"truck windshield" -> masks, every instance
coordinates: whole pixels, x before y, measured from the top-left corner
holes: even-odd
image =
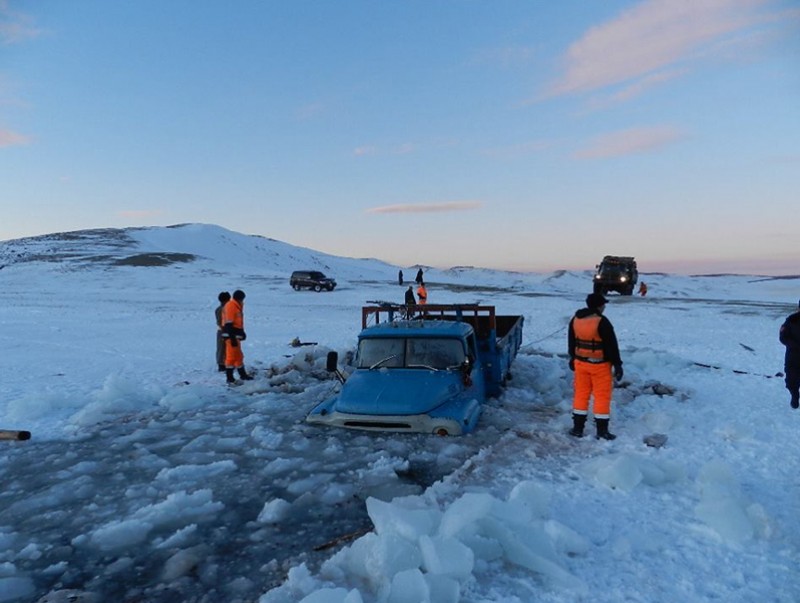
[[[439,370],[461,366],[466,358],[462,342],[458,339],[438,338],[371,338],[362,340],[359,345],[357,367],[362,368],[430,368]]]
[[[618,264],[613,264],[609,265],[608,264],[600,266],[599,274],[606,276],[616,276],[627,272],[627,268],[624,267]]]

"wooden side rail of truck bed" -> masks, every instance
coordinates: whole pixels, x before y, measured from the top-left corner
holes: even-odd
[[[385,303],[362,307],[362,328],[366,328],[374,314],[374,324],[381,323],[381,313],[385,313],[385,321],[393,321],[397,312],[401,316],[407,311],[412,311],[416,319],[463,321],[476,325],[480,323],[493,332],[496,328],[495,306],[483,306],[475,304],[440,304],[408,305]]]

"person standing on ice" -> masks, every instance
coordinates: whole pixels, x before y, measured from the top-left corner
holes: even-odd
[[[402,269],[400,269],[398,273],[398,283],[401,287],[402,286],[404,281],[404,277]]]
[[[216,341],[216,358],[218,367],[218,371],[223,372],[226,370],[225,363],[225,339],[223,336],[222,312],[225,305],[231,298],[231,293],[224,291],[218,294],[219,305],[215,309],[215,316],[217,328]]]
[[[800,406],[800,311],[788,316],[780,328],[779,337],[781,343],[786,346],[784,370],[785,370],[785,386],[789,390],[791,397],[790,404],[791,408],[796,409]],[[798,305],[800,308],[800,301]]]
[[[413,306],[415,306],[417,302],[413,291],[413,287],[409,285],[405,293],[404,301],[405,305],[405,315],[407,319],[413,318],[414,314]]]
[[[245,294],[242,290],[236,290],[233,294],[232,299],[225,304],[222,313],[223,334],[226,344],[225,366],[227,383],[235,383],[233,372],[235,368],[242,380],[251,380],[252,376],[248,375],[244,367],[244,356],[242,351],[241,342],[247,338],[244,330],[243,309]]]
[[[618,382],[623,376],[622,362],[614,329],[611,323],[603,314],[607,300],[599,293],[590,293],[586,299],[586,307],[577,311],[569,323],[568,340],[569,367],[574,373],[573,427],[568,434],[582,438],[588,413],[590,397],[594,397],[594,413],[596,428],[596,437],[612,441],[616,436],[609,432],[610,410],[613,387],[612,372]]]
[[[427,291],[425,287],[424,282],[420,282],[417,289],[417,293],[418,301],[419,305],[425,305],[427,302]]]
[[[415,278],[415,281],[418,285],[423,283],[423,272],[422,268],[419,268]]]

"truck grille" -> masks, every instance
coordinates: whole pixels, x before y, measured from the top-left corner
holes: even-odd
[[[411,425],[407,423],[399,422],[364,421],[344,421],[344,427],[367,428],[394,429],[403,430],[411,430]]]

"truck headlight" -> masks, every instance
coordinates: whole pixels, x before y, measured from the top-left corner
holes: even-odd
[[[627,277],[625,276],[621,276],[620,279],[621,282],[625,282],[627,281]]]

